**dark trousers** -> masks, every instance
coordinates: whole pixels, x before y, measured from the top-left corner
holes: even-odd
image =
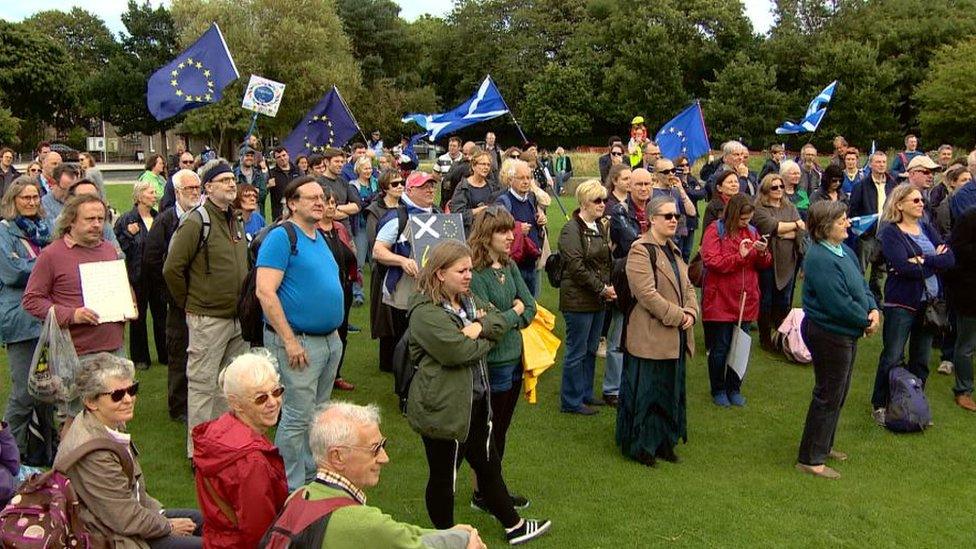
[[[344,314],[342,323],[337,330],[342,346],[342,350],[339,363],[336,374],[336,379],[341,378],[341,370],[346,352],[349,320],[349,316],[352,303],[352,284],[344,284],[343,290],[344,308]]]
[[[133,362],[151,364],[148,342],[146,310],[151,311],[153,323],[153,337],[159,364],[168,364],[168,355],[166,345],[166,338],[167,306],[162,289],[137,288],[135,289],[138,318],[129,323],[130,344],[129,349],[130,358]]]
[[[957,314],[956,319],[956,345],[954,353],[954,369],[956,381],[953,391],[955,395],[972,394],[974,385],[973,364],[973,357],[976,352],[976,316]]]
[[[878,304],[883,303],[882,288],[881,282],[884,276],[886,270],[884,257],[881,252],[881,245],[877,235],[861,236],[858,241],[858,256],[860,265],[863,273],[867,274],[870,266],[869,284],[869,288]]]
[[[392,372],[393,364],[393,354],[396,346],[408,326],[406,311],[389,307],[391,313],[392,329],[394,335],[379,337],[379,366],[381,371],[388,372]]]
[[[948,311],[948,316],[949,324],[946,330],[939,336],[940,340],[939,343],[941,351],[941,361],[954,362],[957,328],[956,330],[957,320],[957,316],[951,301],[951,297],[947,299]]]
[[[197,527],[190,536],[185,536],[169,535],[151,540],[147,540],[150,549],[194,549],[203,547],[202,533],[203,525],[203,517],[199,510],[193,509],[167,509],[163,513],[166,518],[189,518],[194,521]]]
[[[271,222],[277,221],[281,217],[283,208],[282,201],[286,185],[282,185],[280,182],[276,182],[276,185],[268,190],[270,196],[272,217]]]
[[[777,287],[774,266],[759,271],[760,296],[761,294],[758,326],[761,343],[765,346],[771,345],[771,333],[776,331],[791,309],[795,280],[795,276],[781,289]]]
[[[811,354],[815,378],[815,384],[799,448],[798,461],[803,464],[815,466],[823,464],[832,447],[840,414],[850,387],[857,345],[856,338],[828,331],[809,319],[805,319],[801,325],[801,334]]]
[[[188,392],[186,370],[187,363],[188,333],[185,311],[171,304],[166,317],[166,345],[168,353],[168,376],[167,380],[168,406],[169,414],[172,419],[179,419],[187,417],[187,396]]]
[[[690,262],[691,254],[694,242],[694,238],[697,228],[692,227],[688,227],[688,235],[682,239],[680,248],[682,257],[686,264]]]
[[[521,520],[513,505],[501,473],[501,461],[494,445],[489,444],[489,423],[488,398],[481,398],[473,402],[468,437],[466,441],[444,440],[423,437],[429,471],[429,476],[426,492],[426,505],[432,524],[439,529],[451,528],[456,524],[454,518],[454,496],[457,470],[464,458],[476,474],[479,492],[489,510],[505,528],[513,527]]]
[[[929,372],[928,366],[934,334],[923,325],[923,315],[921,311],[913,311],[900,307],[883,307],[884,321],[882,329],[883,344],[876,375],[872,397],[872,405],[875,409],[886,407],[889,399],[889,371],[903,362],[906,343],[908,346],[908,359],[905,365],[907,370],[918,377],[924,386]]]
[[[734,331],[737,326],[737,322],[726,322],[704,321],[703,325],[706,344],[709,351],[708,358],[708,364],[711,393],[714,397],[721,393],[732,394],[740,392],[742,381],[732,369],[726,367],[726,363],[731,344]],[[742,322],[742,329],[748,332],[750,328],[750,323]]]
[[[507,433],[522,391],[522,365],[520,361],[514,365],[495,367],[490,368],[490,382],[491,388],[490,399],[492,414],[492,441],[498,453],[500,461],[504,456]],[[495,383],[500,376],[505,378],[504,383]]]

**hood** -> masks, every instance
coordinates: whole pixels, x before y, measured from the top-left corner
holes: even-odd
[[[278,450],[269,440],[255,431],[228,412],[222,415],[218,419],[197,425],[193,430],[193,460],[195,467],[205,475],[215,475],[247,454],[254,452],[264,452],[278,456]]]
[[[432,303],[432,299],[425,294],[418,292],[412,295],[409,300],[408,305],[407,314],[408,318],[414,311],[417,308],[428,303]]]

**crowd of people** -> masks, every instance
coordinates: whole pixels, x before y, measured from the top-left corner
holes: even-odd
[[[602,178],[571,182],[573,163],[561,147],[552,156],[532,143],[502,151],[491,132],[482,146],[453,137],[429,174],[399,146],[388,151],[376,131],[368,143],[353,143],[348,153],[329,147],[294,160],[281,146],[264,155],[261,140],[250,135],[233,165],[209,150],[195,156],[181,145],[171,159],[153,154],[131,192],[132,209],[118,214],[108,207],[101,174],[89,154],[76,167],[42,146],[25,174],[13,174],[7,148],[0,151],[3,167],[0,242],[0,328],[10,365],[11,391],[4,418],[23,463],[57,468],[71,478],[82,502],[82,521],[89,530],[126,547],[246,547],[290,531],[301,513],[317,512],[329,525],[308,537],[308,546],[484,547],[477,529],[454,523],[456,469],[464,459],[475,473],[471,505],[496,517],[511,545],[544,536],[553,523],[520,515],[530,500],[506,484],[503,465],[507,438],[523,387],[523,330],[536,318],[544,270],[558,280],[558,306],[566,326],[559,403],[563,413],[594,416],[605,406],[616,408],[616,442],[623,454],[647,466],[678,461],[677,446],[687,440],[686,369],[695,352],[694,325],[703,326],[712,402],[723,408],[746,406],[742,373],[731,367],[740,333],[757,329],[763,351],[777,353],[774,332],[792,311],[797,284],[802,284],[802,336],[812,356],[815,384],[795,467],[818,477],[839,478],[827,461],[847,459],[833,444],[860,337],[881,331],[883,345],[871,402],[874,418],[884,425],[891,370],[902,365],[925,385],[931,348],[942,350],[941,373],[956,375],[955,402],[974,412],[972,360],[976,347],[976,306],[964,294],[976,261],[976,151],[957,161],[941,147],[937,162],[919,150],[913,135],[889,172],[887,154],[874,151],[862,169],[859,153],[838,136],[829,166],[821,167],[815,147],[804,146],[795,162],[775,145],[759,177],[748,168],[748,148],[733,140],[694,177],[689,157],[664,158],[658,145],[636,133],[627,145],[615,136],[598,163]],[[369,301],[370,336],[377,340],[380,370],[391,371],[399,351],[417,368],[405,400],[405,419],[422,441],[428,466],[425,504],[433,530],[401,523],[366,503],[365,490],[376,485],[387,456],[377,408],[335,401],[331,392],[356,388],[340,375],[348,343],[350,309]],[[192,465],[200,511],[169,509],[148,495],[126,424],[133,417],[139,386],[135,372],[152,367],[147,316],[151,313],[156,362],[166,365],[168,416],[187,425],[186,454]],[[29,390],[32,363],[45,320],[52,309],[58,325],[69,332],[81,366],[76,397],[57,407],[34,400]],[[83,300],[79,264],[124,259],[137,316],[126,321],[104,322]],[[444,239],[419,263],[412,251],[410,216],[445,212],[461,215],[466,241]],[[550,203],[572,190],[579,204],[558,234],[549,234]],[[262,314],[256,330],[242,322],[241,295],[253,292]],[[933,330],[929,317],[936,302],[948,305],[948,330]],[[597,356],[607,356],[603,380],[595,380]]]

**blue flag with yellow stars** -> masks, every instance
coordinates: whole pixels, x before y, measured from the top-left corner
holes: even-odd
[[[359,127],[354,117],[341,97],[337,88],[334,87],[308,112],[288,136],[282,141],[282,145],[293,157],[323,152],[326,147],[341,148],[359,131]]]
[[[161,121],[189,110],[205,106],[219,101],[225,88],[240,76],[217,23],[213,23],[205,33],[175,59],[155,72],[148,80],[147,91],[147,105],[149,110],[157,120]]]

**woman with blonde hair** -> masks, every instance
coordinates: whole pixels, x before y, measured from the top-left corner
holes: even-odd
[[[485,361],[493,345],[511,328],[502,311],[488,305],[471,293],[472,269],[471,250],[462,242],[446,240],[435,247],[420,273],[416,293],[411,297],[409,317],[409,351],[418,368],[410,386],[406,414],[411,428],[423,437],[429,471],[426,493],[426,505],[431,521],[437,529],[454,527],[454,491],[456,468],[463,457],[476,473],[480,496],[486,508],[505,527],[507,540],[513,544],[525,542],[544,534],[552,524],[547,520],[522,519],[517,512],[502,475],[501,463],[496,444],[492,444],[492,424],[489,400],[490,382]],[[524,313],[524,306],[514,303],[506,309],[516,314]]]

